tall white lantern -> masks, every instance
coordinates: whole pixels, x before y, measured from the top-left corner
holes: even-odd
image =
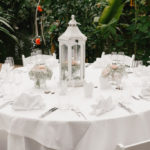
[[[83,84],[85,72],[85,45],[87,38],[84,34],[82,34],[77,25],[78,24],[75,19],[75,17],[76,16],[72,15],[72,18],[68,24],[70,24],[69,25],[66,31],[58,38],[59,44],[59,50],[60,68],[60,81],[65,80],[67,81],[69,86],[82,86]]]

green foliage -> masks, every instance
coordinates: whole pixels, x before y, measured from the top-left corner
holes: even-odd
[[[108,0],[108,4],[110,5],[106,6],[101,15],[99,21],[99,25],[104,24],[108,24],[113,20],[111,19],[115,19],[117,22],[118,20],[119,19],[123,9],[124,4],[123,6],[122,0]]]
[[[38,18],[39,30],[40,31],[40,24],[42,18],[43,28],[46,45],[42,44],[41,48],[43,51],[43,53],[49,53],[53,47],[56,51],[58,58],[58,37],[66,30],[67,26],[72,14],[74,14],[78,23],[82,24],[79,27],[80,29],[88,38],[86,46],[86,58],[89,62],[93,62],[96,57],[100,57],[102,51],[109,53],[112,51],[124,51],[128,55],[136,54],[136,59],[141,59],[145,62],[148,60],[150,43],[150,0],[136,0],[136,6],[131,8],[129,5],[131,0],[69,0],[41,0],[40,4],[43,8],[43,12],[38,14]],[[0,19],[0,32],[3,31],[0,35],[0,49],[3,49],[0,52],[0,61],[3,61],[6,57],[10,55],[14,57],[16,63],[21,63],[21,55],[24,54],[27,56],[29,56],[33,47],[32,41],[35,37],[35,25],[34,27],[35,12],[38,0],[0,0],[0,16],[8,20]],[[14,42],[13,37],[14,38],[13,33],[18,37],[19,41],[19,46]],[[10,38],[5,34],[10,34],[13,38]],[[39,33],[39,35],[42,35],[41,31]],[[12,30],[13,27],[14,32]]]
[[[4,33],[17,42],[18,42],[17,38],[8,30],[14,31],[13,28],[9,25],[9,21],[6,19],[2,17],[0,17],[0,32],[3,32]],[[0,41],[2,44],[2,38]],[[8,28],[8,29],[7,30],[7,28]]]

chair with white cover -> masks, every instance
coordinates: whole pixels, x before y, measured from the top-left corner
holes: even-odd
[[[22,56],[22,60],[23,66],[32,65],[36,64],[36,60],[37,62],[36,56],[32,56],[26,57],[23,55]]]
[[[43,55],[39,54],[39,55],[30,56],[25,58],[25,57],[23,54],[22,57],[23,66],[32,65],[38,64],[43,63],[41,64],[45,63],[43,64],[49,63],[47,64],[52,64],[52,62],[55,64],[58,62],[55,55]]]
[[[135,143],[130,145],[125,146],[121,144],[118,144],[115,150],[150,150],[150,140],[146,141],[142,141],[144,142]]]
[[[131,56],[125,56],[125,58],[124,62],[126,66],[132,67],[135,59],[135,55],[134,54],[130,57]]]
[[[120,55],[116,54],[115,59],[114,56],[110,54],[105,54],[105,52],[102,52],[101,59],[104,61],[108,61],[105,63],[110,63],[111,62],[112,64],[113,59],[119,60],[117,61],[122,61],[124,64],[125,65],[129,67],[132,67],[133,65],[133,63],[135,59],[135,55],[133,54],[131,57],[126,55]]]

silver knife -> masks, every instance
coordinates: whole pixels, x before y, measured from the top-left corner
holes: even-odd
[[[119,106],[123,108],[130,113],[136,113],[134,111],[122,103],[120,101],[119,104],[118,102]]]
[[[58,109],[57,107],[52,107],[54,108],[51,108],[47,111],[40,115],[40,118],[43,118],[49,114],[51,114],[52,113]]]

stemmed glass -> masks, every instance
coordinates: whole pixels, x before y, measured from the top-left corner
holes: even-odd
[[[41,54],[40,55],[42,54],[42,50],[37,50],[36,53],[37,55]]]
[[[14,65],[14,61],[13,57],[7,57],[5,61],[6,64],[8,64],[13,67]]]
[[[138,67],[144,66],[143,65],[143,61],[142,60],[138,60],[137,63],[138,63]]]
[[[118,58],[117,53],[118,52],[112,52],[111,55],[112,59],[112,63],[115,64],[116,64],[118,60],[117,56]]]
[[[118,52],[118,56],[119,58],[120,64],[124,64],[124,58],[125,60],[124,52],[120,51],[122,52]]]

